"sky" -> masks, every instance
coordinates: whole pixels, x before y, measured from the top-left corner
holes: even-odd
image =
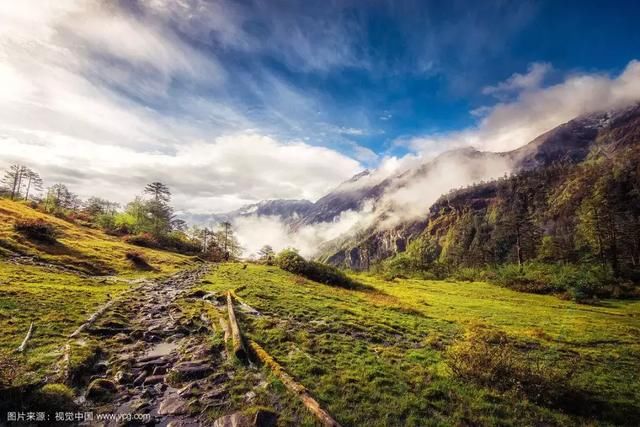
[[[25,0],[0,2],[0,169],[15,161],[39,171],[48,186],[61,181],[83,197],[97,195],[122,203],[132,199],[149,182],[159,180],[171,186],[177,211],[196,213],[221,212],[264,199],[317,199],[332,188],[365,168],[395,172],[409,160],[427,159],[449,149],[470,145],[482,150],[503,151],[519,147],[541,133],[582,113],[617,107],[640,99],[640,32],[637,28],[640,2],[470,1],[355,1],[149,0],[145,1]]]

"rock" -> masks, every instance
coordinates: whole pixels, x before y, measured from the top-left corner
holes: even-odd
[[[128,383],[132,381],[132,376],[130,373],[120,370],[114,375],[114,381],[119,384],[124,384]]]
[[[147,375],[146,372],[142,372],[134,379],[133,384],[136,385],[142,385]]]
[[[253,391],[248,391],[244,396],[245,400],[248,402],[252,402],[256,397],[256,393]]]
[[[187,398],[195,395],[200,393],[200,389],[198,385],[194,382],[191,382],[186,385],[181,389],[178,391],[178,395],[182,397]]]
[[[202,395],[202,399],[211,400],[218,400],[225,397],[227,393],[227,387],[224,385],[220,385],[209,390]]]
[[[156,366],[153,370],[152,375],[161,375],[166,374],[167,370],[168,369],[164,366]]]
[[[215,420],[212,427],[252,427],[252,420],[247,416],[240,412],[237,412],[232,414],[224,416]]]
[[[186,297],[195,298],[202,298],[207,295],[207,294],[208,293],[203,290],[196,290],[186,295]]]
[[[187,406],[187,402],[183,399],[178,396],[168,396],[161,402],[158,411],[158,415],[180,415],[186,413]]]
[[[114,341],[121,343],[131,343],[132,341],[131,337],[129,335],[122,333],[117,333],[117,334],[113,336]]]
[[[103,373],[107,371],[109,366],[108,362],[103,360],[98,362],[94,365],[94,371],[97,372]]]
[[[210,366],[206,365],[196,365],[192,366],[177,366],[173,368],[183,379],[199,379],[205,377],[210,374],[213,370]]]
[[[163,381],[162,383],[158,383],[154,385],[154,389],[159,393],[162,393],[167,387],[167,383],[166,385]]]
[[[275,427],[277,424],[278,414],[270,410],[261,408],[262,409],[258,409],[253,418],[253,426],[258,427]]]
[[[87,390],[86,397],[92,400],[102,402],[107,402],[113,399],[114,395],[117,391],[117,387],[114,382],[106,379],[96,379],[91,382]]]
[[[149,406],[149,401],[144,399],[136,399],[129,402],[129,406],[132,410],[136,411],[140,411],[144,408]]]
[[[153,375],[151,376],[146,377],[143,383],[144,386],[147,386],[164,382],[165,375]]]

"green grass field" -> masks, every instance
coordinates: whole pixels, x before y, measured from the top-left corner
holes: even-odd
[[[123,291],[129,289],[130,285],[126,282],[87,278],[82,278],[72,274],[48,271],[40,267],[8,264],[0,262],[0,348],[5,352],[12,352],[19,346],[28,330],[30,323],[34,322],[35,330],[26,350],[20,357],[29,375],[21,377],[21,381],[27,382],[43,375],[52,367],[60,356],[62,348],[70,334],[99,307],[109,299],[108,295],[114,298]]]
[[[551,297],[519,293],[484,283],[399,280],[389,282],[363,275],[355,277],[373,289],[362,291],[345,290],[311,282],[273,267],[256,265],[224,264],[217,267],[202,284],[205,290],[220,292],[234,288],[239,297],[261,312],[261,316],[240,315],[240,321],[248,336],[262,345],[344,425],[456,425],[607,424],[638,423],[640,410],[640,301],[603,301],[600,306],[585,306]],[[533,360],[572,370],[571,387],[579,390],[585,401],[570,405],[571,409],[536,404],[514,391],[503,392],[456,379],[446,363],[446,349],[471,327],[479,324],[505,332]]]

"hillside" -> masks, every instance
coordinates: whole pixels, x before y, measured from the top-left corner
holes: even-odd
[[[103,231],[76,224],[35,210],[23,203],[0,198],[0,255],[4,261],[13,261],[49,264],[60,268],[90,275],[139,274],[141,270],[125,258],[126,252],[138,252],[147,259],[151,267],[160,272],[169,273],[190,265],[190,258],[178,254],[135,246],[123,242],[120,238],[107,235]],[[57,242],[52,244],[25,237],[14,229],[16,221],[42,220],[54,226],[58,234]]]
[[[395,191],[403,191],[404,187],[416,181],[415,177],[435,168],[448,156],[454,156],[456,163],[474,164],[469,158],[481,165],[498,156],[511,165],[511,170],[516,174],[539,173],[543,177],[556,164],[555,181],[539,182],[540,188],[533,190],[538,198],[551,194],[556,189],[576,183],[576,176],[589,168],[597,175],[596,170],[620,170],[610,178],[615,181],[624,181],[623,185],[636,185],[633,167],[638,158],[637,147],[640,142],[640,106],[635,105],[625,109],[579,117],[542,135],[523,147],[508,153],[496,154],[465,150],[461,153],[448,153],[410,173],[409,184],[398,184]],[[410,241],[419,235],[433,229],[440,207],[446,206],[451,197],[446,196],[433,206],[437,197],[425,207],[424,213],[390,224],[385,218],[396,215],[386,205],[378,206],[378,220],[363,230],[325,244],[320,258],[334,264],[356,269],[362,268],[406,250]],[[492,189],[499,187],[498,180],[487,186],[483,184],[467,192],[463,191],[455,193],[459,210],[470,209],[477,205],[486,207],[491,205]],[[485,181],[489,173],[477,166],[464,186],[476,182]],[[557,214],[567,221],[576,223],[576,210]],[[551,200],[547,200],[544,207],[540,205],[538,213],[554,208]],[[540,223],[539,227],[545,231],[540,237],[551,236],[548,225]],[[442,236],[451,231],[447,224],[438,226]],[[425,181],[424,195],[431,196],[430,181]],[[443,193],[462,186],[440,187]],[[590,185],[585,178],[580,185]],[[503,173],[496,173],[493,177],[499,177]],[[582,170],[576,165],[585,164]],[[508,247],[503,251],[513,253]],[[513,184],[518,178],[510,178]],[[505,258],[494,262],[505,262]]]

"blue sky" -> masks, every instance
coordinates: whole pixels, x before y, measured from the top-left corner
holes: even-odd
[[[231,210],[245,203],[272,198],[316,198],[363,168],[377,168],[390,174],[413,161],[424,161],[442,151],[468,145],[495,151],[514,149],[545,131],[582,113],[619,106],[640,99],[640,33],[637,29],[638,2],[485,1],[340,1],[162,0],[109,2],[72,0],[43,4],[35,0],[0,5],[0,82],[6,89],[0,96],[0,166],[19,160],[40,169],[47,183],[64,182],[84,197],[95,193],[125,203],[148,181],[161,179],[174,188],[176,206],[188,212]]]
[[[197,22],[201,29],[183,28],[178,24],[171,25],[189,44],[215,58],[225,68],[228,78],[222,95],[213,88],[201,87],[204,96],[227,98],[245,108],[252,123],[268,133],[287,138],[307,138],[311,143],[331,146],[353,156],[352,141],[379,153],[399,153],[405,148],[394,144],[397,138],[456,130],[471,126],[477,119],[469,111],[497,101],[482,91],[484,87],[503,81],[516,72],[526,72],[530,63],[540,62],[551,63],[554,71],[545,76],[545,84],[557,82],[568,72],[598,72],[619,73],[638,52],[640,33],[637,28],[640,5],[636,2],[505,2],[434,1],[372,2],[228,2],[224,10],[236,20],[231,43],[226,39],[229,35],[207,22]],[[269,98],[275,81],[290,87],[306,98],[309,104],[300,109],[283,99]],[[177,92],[194,89],[189,83],[176,80],[171,88]],[[132,7],[144,17],[146,11]],[[157,108],[172,107],[160,103]]]

